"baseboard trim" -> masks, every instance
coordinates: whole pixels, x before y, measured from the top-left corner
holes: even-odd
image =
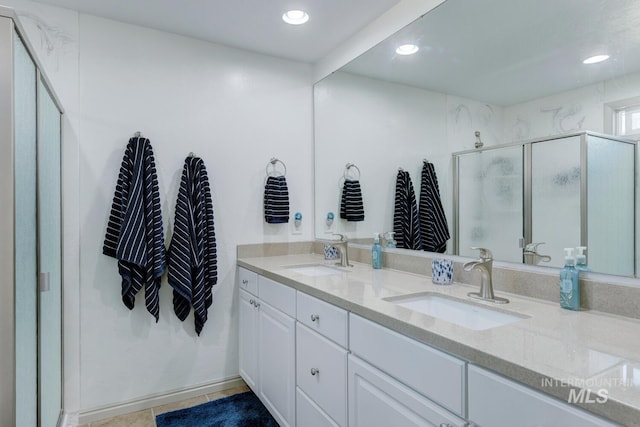
[[[218,382],[185,389],[177,390],[171,392],[147,396],[143,398],[117,404],[80,412],[77,417],[78,425],[81,425],[121,415],[139,411],[170,403],[177,402],[191,398],[225,390],[245,385],[244,381],[239,376],[235,376]]]

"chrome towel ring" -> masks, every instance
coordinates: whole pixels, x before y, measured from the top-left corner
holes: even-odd
[[[344,179],[347,180],[349,179],[349,173],[352,168],[353,168],[357,171],[357,175],[354,179],[352,176],[352,179],[359,180],[361,174],[360,170],[355,164],[351,163],[346,163],[345,168],[343,175]]]
[[[269,176],[286,176],[287,171],[286,164],[281,160],[277,158],[273,157],[266,166],[266,175]],[[279,175],[277,174],[278,172],[276,168],[277,163],[279,163],[283,165],[284,171]],[[270,164],[273,168],[272,172],[270,175],[269,168]]]

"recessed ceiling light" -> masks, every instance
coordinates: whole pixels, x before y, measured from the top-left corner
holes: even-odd
[[[301,10],[291,10],[283,13],[282,19],[287,23],[293,25],[300,25],[306,23],[309,19],[309,15],[305,12]]]
[[[405,44],[400,46],[396,49],[396,53],[400,55],[411,55],[416,53],[419,49],[420,48],[416,45],[412,44]]]
[[[609,58],[609,55],[595,55],[584,60],[582,64],[593,64],[605,61]]]

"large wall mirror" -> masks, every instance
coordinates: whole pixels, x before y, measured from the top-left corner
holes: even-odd
[[[496,260],[531,263],[553,267],[563,264],[563,248],[590,245],[587,252],[596,272],[632,276],[638,271],[636,195],[636,141],[640,135],[640,11],[635,0],[449,0],[314,85],[315,143],[315,235],[325,240],[333,233],[346,234],[350,240],[371,239],[376,232],[393,231],[398,169],[408,172],[418,201],[424,161],[433,164],[450,236],[445,253],[472,256],[471,245],[492,248]],[[339,217],[344,179],[359,181],[364,207],[364,221],[349,221]],[[623,267],[600,262],[599,257],[621,246],[624,237],[623,256],[632,260]],[[586,218],[588,201],[613,192],[616,197],[607,199]],[[543,242],[537,252],[552,259],[526,256],[524,245]],[[577,231],[559,239],[568,223],[580,223]],[[409,44],[417,46],[416,53],[397,52],[398,47]],[[583,61],[598,55],[609,55],[606,60],[589,64]],[[564,223],[559,220],[573,205],[575,216]],[[541,220],[552,230],[548,236],[539,234]],[[551,187],[538,189],[536,180],[551,182]],[[527,177],[527,167],[539,175]]]

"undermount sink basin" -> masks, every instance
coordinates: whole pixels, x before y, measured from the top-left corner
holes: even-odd
[[[295,273],[307,276],[314,277],[322,276],[339,275],[348,271],[344,270],[338,268],[322,264],[304,264],[302,265],[283,266],[288,270]]]
[[[485,330],[501,326],[520,321],[528,317],[512,314],[506,312],[484,307],[476,303],[444,296],[437,294],[425,292],[406,296],[383,298],[385,300],[406,308],[473,330]]]

